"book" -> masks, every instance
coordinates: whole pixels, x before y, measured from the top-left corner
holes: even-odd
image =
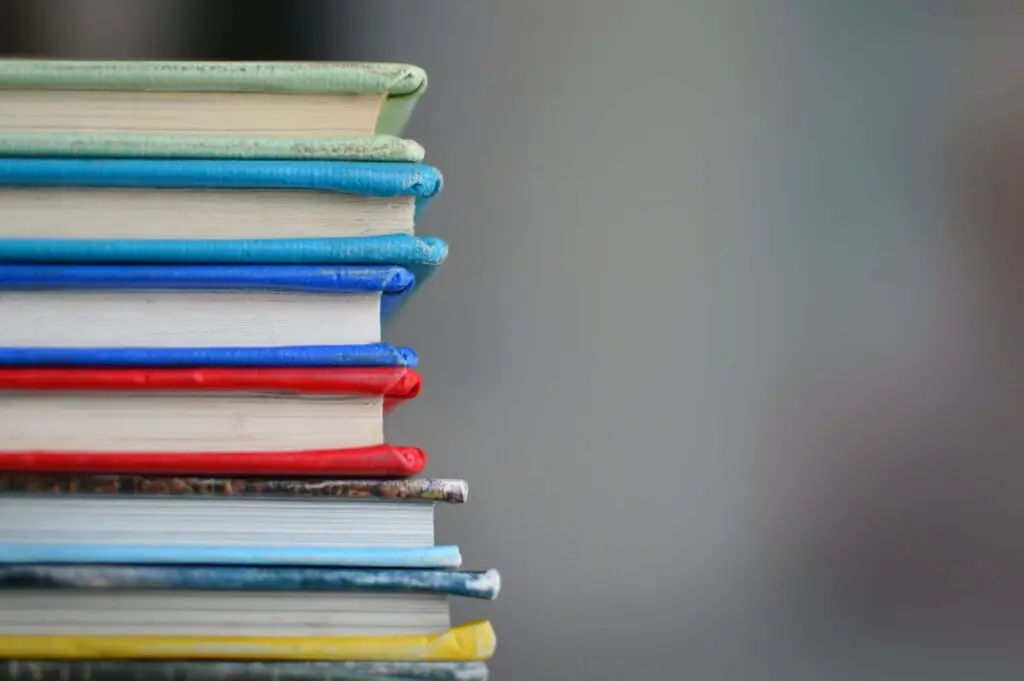
[[[1,239],[67,239],[100,242],[107,240],[196,240],[209,242],[256,241],[271,239],[309,239],[413,234],[416,217],[442,189],[443,179],[437,170],[423,164],[313,161],[239,161],[132,159],[0,158],[0,199],[5,207],[0,217]],[[437,243],[418,245],[438,258]]]
[[[133,660],[159,659],[196,660],[274,660],[376,662],[385,661],[405,662],[422,661],[486,661],[493,655],[496,643],[493,629],[488,622],[476,621],[454,627],[444,632],[428,634],[368,636],[330,636],[308,637],[280,636],[236,636],[54,635],[0,635],[0,658],[12,658],[78,660],[126,659]]]
[[[418,144],[398,138],[428,81],[421,68],[405,64],[337,62],[250,62],[92,61],[5,59],[0,60],[0,154],[37,156],[55,153],[86,156],[266,158],[369,158],[385,160],[420,160],[424,152]]]
[[[379,266],[311,266],[289,265],[264,266],[164,265],[54,265],[0,264],[0,348],[235,348],[377,344],[381,339],[381,320],[412,287],[413,275],[403,268]]]
[[[176,369],[0,368],[0,471],[233,475],[406,476],[422,472],[427,456],[419,448],[388,445],[383,440],[384,415],[420,392],[420,374],[407,368],[212,368]]]
[[[0,681],[166,681],[488,681],[488,670],[485,662],[283,662],[277,661],[245,662],[170,660],[143,661],[137,660],[64,660],[10,659],[0,663]]]
[[[285,479],[2,473],[0,477],[0,563],[46,563],[268,565],[404,568],[457,568],[462,562],[457,546],[434,546],[434,504],[466,502],[466,482],[446,479],[364,480]]]
[[[495,598],[501,582],[497,572],[459,572],[400,570],[351,570],[280,568],[101,566],[33,566],[0,567],[0,634],[67,634],[84,633],[109,635],[308,636],[433,634],[450,629],[449,596]]]

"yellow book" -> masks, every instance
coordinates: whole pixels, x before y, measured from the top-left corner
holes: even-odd
[[[486,661],[493,655],[496,644],[495,634],[489,622],[479,621],[465,624],[438,634],[398,636],[347,636],[301,638],[285,637],[184,636],[0,635],[0,658],[45,659],[115,659],[246,660],[367,661]]]

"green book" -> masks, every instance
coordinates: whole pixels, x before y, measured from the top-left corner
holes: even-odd
[[[412,65],[385,63],[328,62],[235,62],[91,61],[0,59],[0,156],[70,156],[200,158],[386,160],[419,162],[423,157],[422,146],[399,137],[427,83],[425,71]]]

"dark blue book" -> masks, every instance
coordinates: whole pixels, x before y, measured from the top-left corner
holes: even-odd
[[[405,268],[381,266],[252,266],[30,265],[0,265],[0,365],[127,366],[342,366],[347,365],[412,366],[416,356],[409,351],[381,345],[381,322],[411,290],[415,277]]]

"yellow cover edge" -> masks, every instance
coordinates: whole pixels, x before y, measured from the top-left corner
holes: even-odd
[[[404,636],[285,637],[177,636],[0,635],[0,658],[71,659],[100,659],[261,660],[458,662],[463,661],[486,661],[493,655],[496,645],[495,633],[489,622],[476,620],[438,634]]]

